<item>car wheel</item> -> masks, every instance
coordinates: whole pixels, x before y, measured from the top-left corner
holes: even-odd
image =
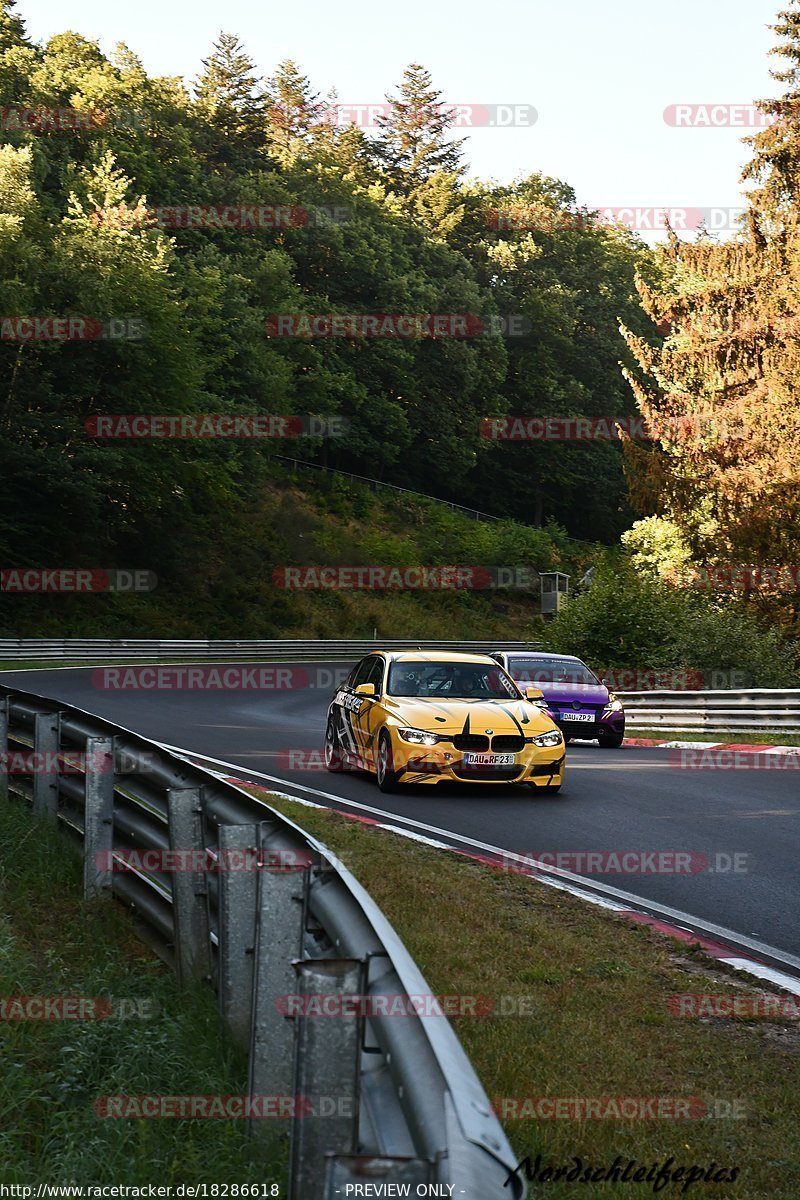
[[[601,748],[619,748],[623,744],[624,734],[601,734],[598,738],[598,743]]]
[[[394,769],[390,735],[385,730],[380,733],[376,763],[376,776],[379,789],[385,793],[395,791],[399,775]]]
[[[326,769],[333,773],[339,773],[345,770],[344,757],[339,743],[339,739],[332,719],[329,719],[326,731],[324,747],[324,761]]]

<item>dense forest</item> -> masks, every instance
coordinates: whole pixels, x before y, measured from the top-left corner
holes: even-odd
[[[78,32],[62,33],[40,46],[29,38],[15,0],[0,0],[0,558],[7,566],[140,567],[156,573],[164,605],[169,594],[188,598],[174,626],[192,630],[189,612],[197,601],[209,633],[230,623],[230,582],[258,551],[264,579],[287,550],[280,530],[268,532],[287,480],[280,454],[368,476],[541,528],[538,565],[586,566],[586,546],[624,545],[628,561],[676,585],[708,562],[789,565],[797,562],[800,458],[797,295],[800,266],[797,189],[800,154],[800,21],[796,3],[778,18],[786,96],[765,104],[777,121],[753,137],[748,221],[741,235],[723,244],[704,232],[689,245],[672,234],[657,250],[578,206],[570,185],[532,170],[509,185],[473,179],[450,112],[424,65],[412,64],[390,89],[375,128],[361,128],[290,61],[262,69],[233,34],[221,33],[193,81],[149,76],[134,52],[121,44],[110,58]],[[98,421],[107,415],[291,417],[292,437],[98,438]],[[492,437],[512,417],[530,420],[644,418],[646,437]],[[798,617],[796,586],[767,596],[769,616],[791,626]],[[319,561],[342,561],[333,527],[313,543]],[[272,596],[258,632],[288,627],[278,614],[286,598]],[[8,596],[1,620],[5,632],[17,629],[23,610]],[[510,532],[485,549],[492,556],[515,542]],[[745,600],[771,592],[758,579]],[[409,316],[418,322],[412,336],[398,329]]]
[[[108,556],[132,538],[166,546],[182,524],[246,493],[273,451],[307,457],[535,523],[558,520],[576,535],[610,542],[629,523],[619,445],[500,442],[481,436],[481,420],[494,414],[619,416],[634,406],[619,370],[619,321],[647,333],[633,281],[644,252],[627,231],[558,222],[554,214],[575,204],[569,187],[535,174],[509,188],[466,182],[462,144],[450,134],[442,100],[422,66],[409,67],[377,131],[343,124],[291,61],[263,79],[235,37],[222,33],[191,89],[178,79],[150,78],[132,51],[120,45],[110,62],[93,42],[70,32],[33,46],[11,0],[0,0],[0,92],[3,115],[0,155],[0,265],[3,316],[90,317],[123,333],[86,340],[26,341],[8,319],[0,341],[2,510],[22,496],[25,526],[2,527],[0,543],[7,561],[81,553],[88,543]],[[94,443],[84,431],[87,418],[100,413],[235,413],[342,415],[348,435],[290,443]],[[294,314],[468,314],[468,336],[281,338],[266,335],[270,316]],[[72,513],[72,534],[60,527],[65,509]],[[514,221],[495,219],[514,208]]]

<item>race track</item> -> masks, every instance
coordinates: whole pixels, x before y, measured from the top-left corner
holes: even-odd
[[[800,770],[690,770],[676,763],[677,752],[648,748],[599,749],[595,744],[569,745],[565,786],[557,797],[534,796],[528,788],[461,785],[417,788],[394,795],[381,795],[371,777],[353,773],[333,775],[318,768],[331,683],[353,664],[307,665],[295,674],[303,686],[262,690],[121,690],[100,686],[103,678],[88,668],[0,673],[0,681],[91,711],[153,739],[234,764],[239,775],[262,773],[285,781],[282,789],[346,811],[348,800],[369,807],[369,815],[409,818],[419,832],[440,838],[433,829],[532,856],[570,852],[576,856],[568,868],[580,874],[581,855],[598,851],[680,851],[693,855],[693,872],[590,873],[591,878],[693,915],[800,957],[800,876],[797,868],[800,825]],[[315,756],[297,770],[297,754]]]

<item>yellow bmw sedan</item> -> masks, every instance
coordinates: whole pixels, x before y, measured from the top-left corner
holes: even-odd
[[[388,793],[400,784],[434,784],[442,781],[501,784],[527,784],[540,793],[557,794],[563,781],[565,742],[557,726],[539,705],[541,690],[531,687],[523,691],[490,655],[413,651],[393,652],[377,650],[362,658],[333,696],[328,710],[325,743],[326,769],[337,772],[356,767],[375,773],[380,790]]]

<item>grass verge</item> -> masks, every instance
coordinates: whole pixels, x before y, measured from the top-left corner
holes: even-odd
[[[713,964],[701,953],[548,887],[374,829],[332,813],[271,796],[270,803],[326,842],[348,865],[389,917],[437,995],[489,996],[496,1006],[488,1017],[453,1019],[455,1028],[503,1122],[518,1157],[542,1155],[542,1164],[611,1166],[617,1156],[649,1166],[673,1157],[673,1168],[717,1164],[717,1170],[739,1167],[738,1179],[732,1183],[670,1183],[658,1195],[793,1200],[800,1196],[798,1064],[800,1060],[800,1026],[792,1020],[678,1018],[671,1014],[667,999],[674,993],[764,995],[743,976]],[[745,1112],[740,1118],[709,1116],[690,1120],[509,1119],[513,1104],[533,1097],[696,1097],[723,1112]],[[562,1181],[531,1184],[532,1195],[560,1198],[653,1195],[653,1183],[626,1189],[611,1181],[581,1185]]]
[[[277,1164],[254,1158],[242,1120],[104,1119],[94,1113],[95,1100],[105,1095],[240,1095],[246,1091],[247,1060],[226,1035],[209,988],[180,992],[175,976],[136,936],[128,914],[116,902],[82,900],[82,867],[78,852],[61,832],[34,820],[25,804],[0,799],[0,997],[104,997],[119,1002],[145,1001],[144,1017],[112,1015],[100,1020],[0,1020],[3,1065],[0,1074],[0,1182],[7,1184],[98,1184],[257,1183],[283,1180]]]
[[[666,741],[692,741],[711,742],[718,741],[719,743],[755,745],[800,745],[800,734],[787,734],[777,730],[754,733],[744,733],[733,730],[721,733],[701,732],[675,732],[662,729],[644,729],[629,727],[628,732],[631,738],[650,738]]]

